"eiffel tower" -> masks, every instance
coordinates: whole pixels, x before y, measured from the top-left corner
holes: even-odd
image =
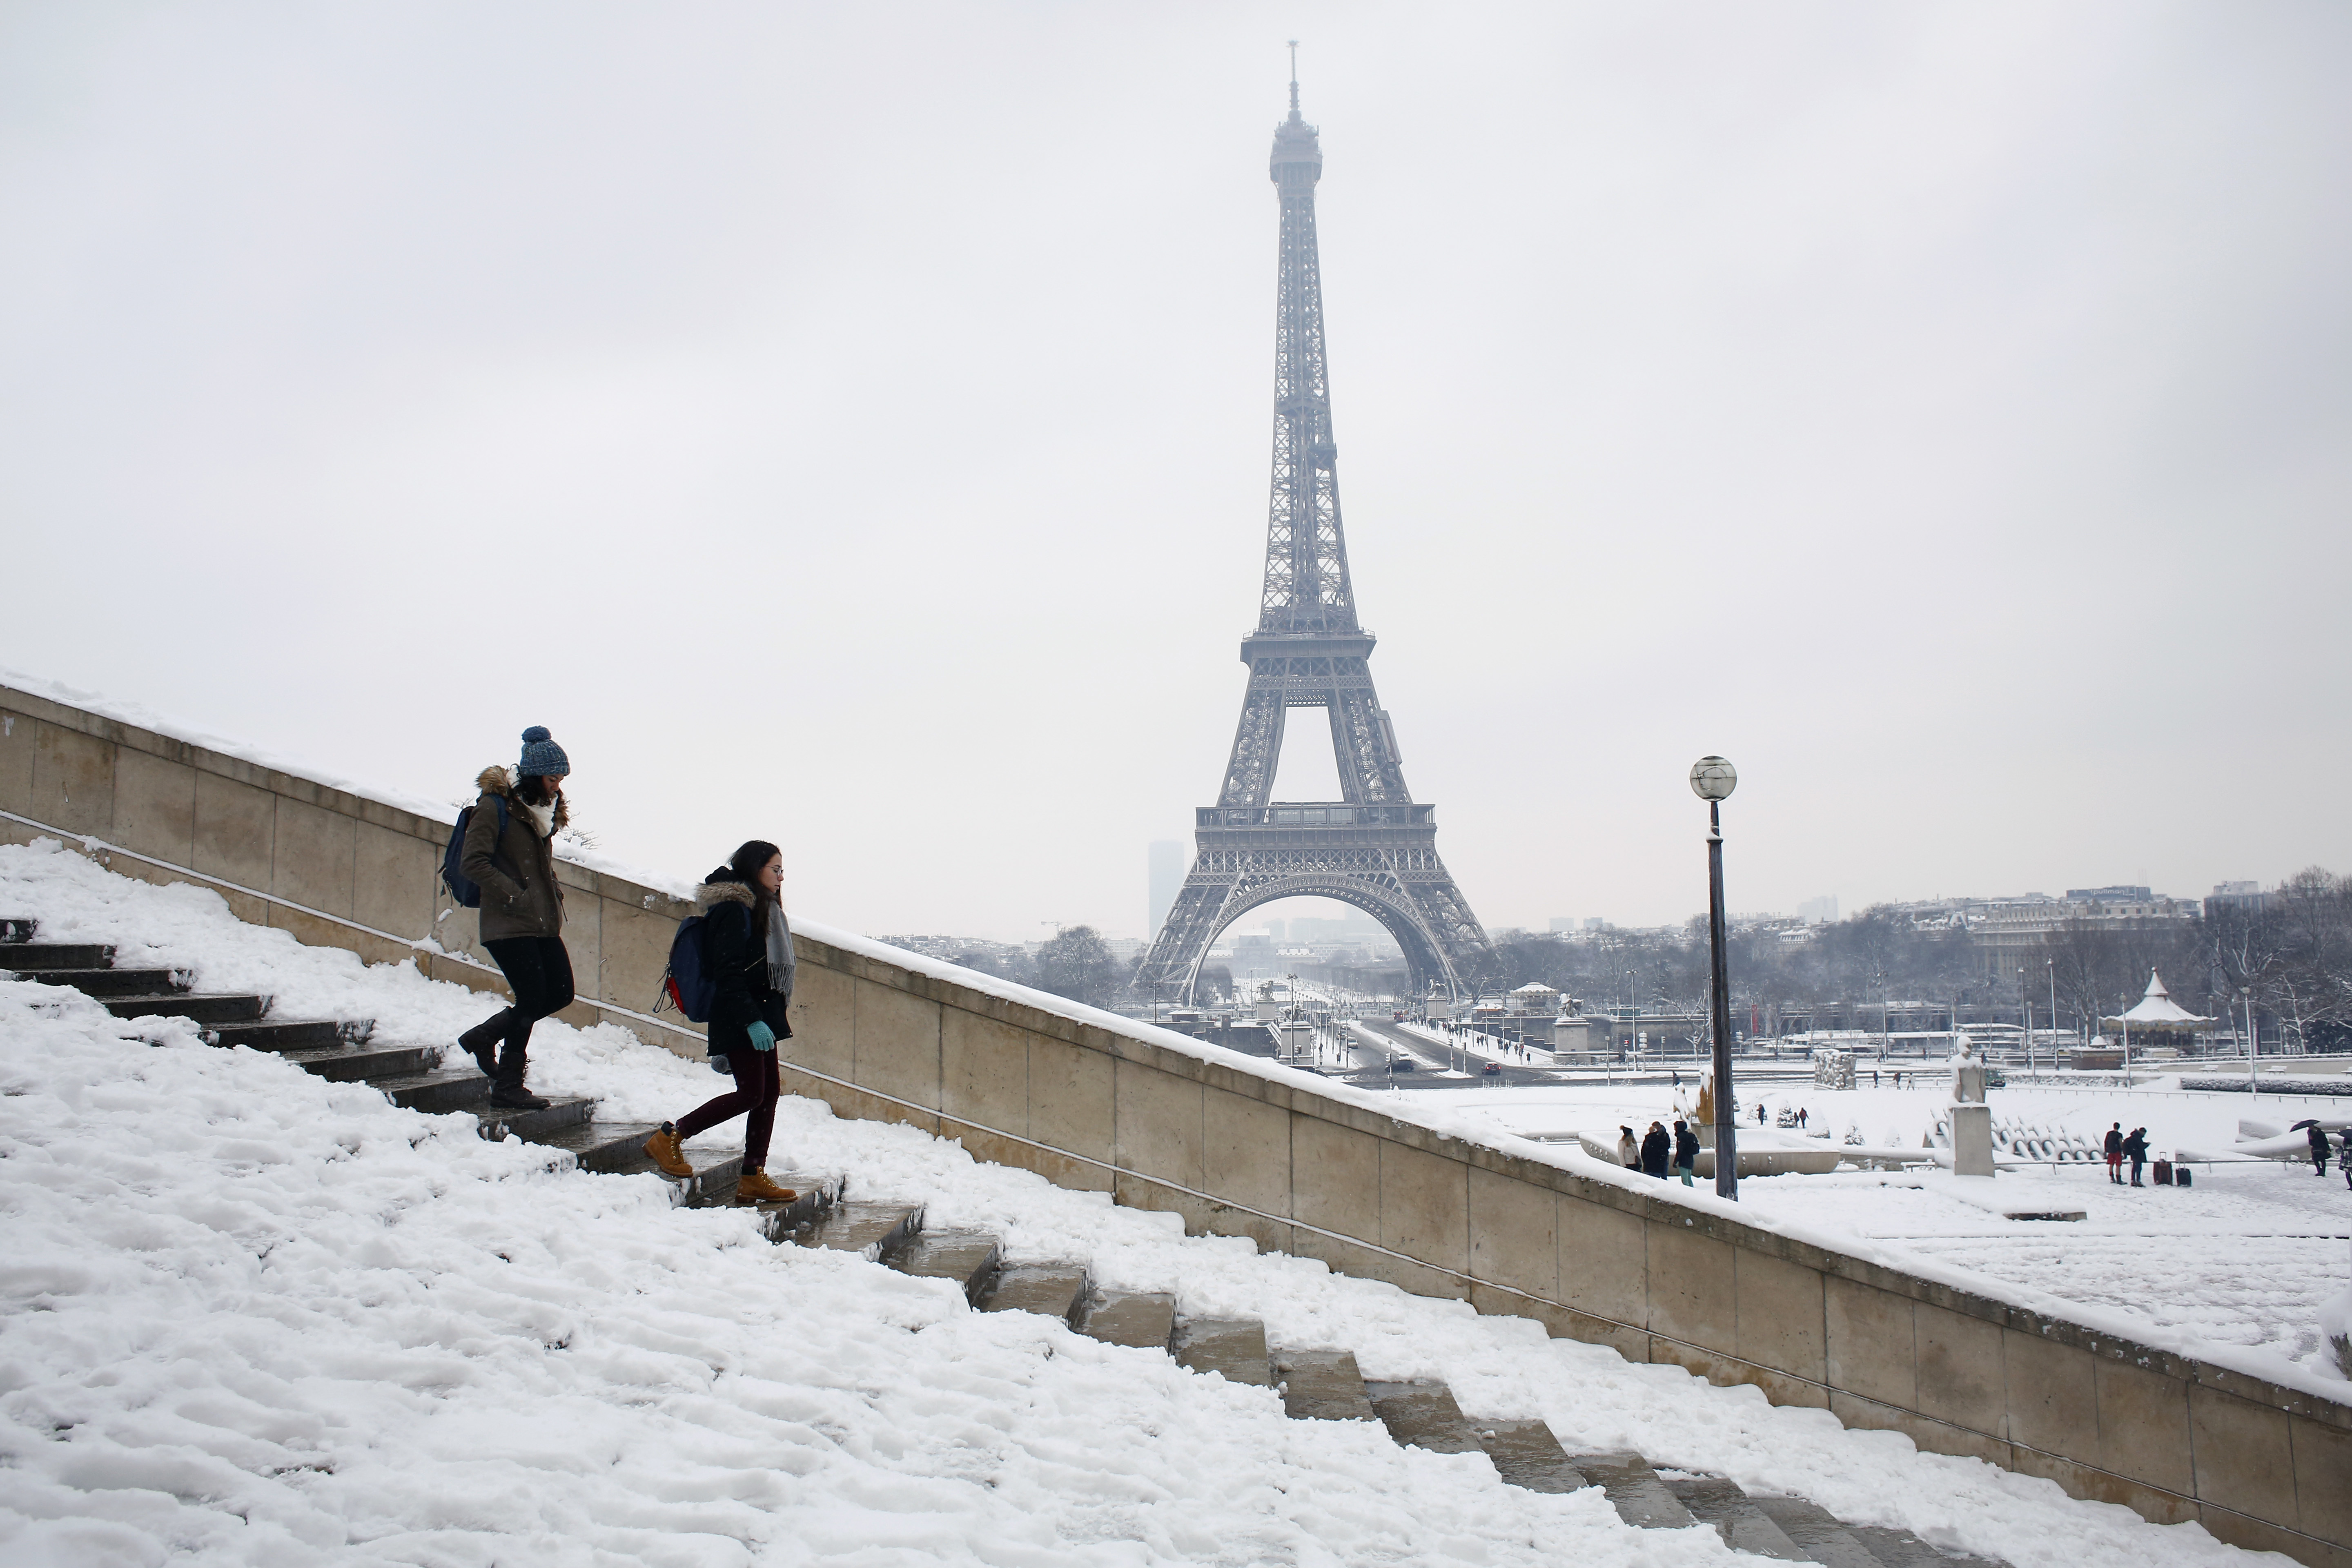
[[[1322,163],[1317,132],[1300,118],[1294,54],[1289,117],[1276,131],[1269,169],[1281,205],[1272,479],[1266,558],[1258,627],[1241,645],[1250,680],[1217,805],[1197,809],[1197,859],[1136,978],[1142,994],[1189,1001],[1212,942],[1247,910],[1279,899],[1307,895],[1345,901],[1378,919],[1403,950],[1415,993],[1461,990],[1465,970],[1491,945],[1435,850],[1434,806],[1411,798],[1393,728],[1375,692],[1368,664],[1376,639],[1359,626],[1340,523],[1313,199]],[[1289,710],[1322,708],[1329,723],[1343,800],[1276,804],[1270,797]]]

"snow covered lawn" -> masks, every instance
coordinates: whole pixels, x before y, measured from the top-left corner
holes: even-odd
[[[1948,1175],[1843,1173],[1744,1181],[1740,1204],[1755,1213],[1958,1266],[1990,1279],[2025,1286],[2137,1325],[2153,1341],[2242,1347],[2256,1353],[2237,1362],[2278,1381],[2352,1396],[2318,1331],[2320,1304],[2352,1283],[2352,1194],[2335,1167],[2315,1178],[2309,1163],[2267,1162],[2197,1164],[2191,1188],[2115,1186],[2101,1164],[2027,1167],[1998,1177],[2003,1201],[2034,1211],[2084,1210],[2083,1222],[2007,1221],[1952,1194]],[[2155,1149],[2228,1150],[2243,1118],[2282,1127],[2301,1115],[2329,1113],[2328,1105],[2239,1094],[2189,1094],[2148,1086],[2143,1089],[1993,1089],[1994,1116],[2073,1132],[2095,1143],[2112,1123],[2147,1127]],[[1614,1140],[1616,1126],[1667,1117],[1671,1095],[1663,1086],[1512,1089],[1444,1097],[1444,1103],[1485,1114],[1495,1126],[1532,1132],[1582,1127]],[[1916,1147],[1948,1100],[1948,1087],[1895,1090],[1887,1086],[1832,1092],[1808,1083],[1759,1085],[1743,1103],[1806,1109],[1812,1127],[1858,1131],[1872,1143]]]
[[[1273,1393],[1187,1373],[1164,1355],[1106,1346],[1028,1314],[973,1314],[952,1286],[760,1238],[744,1215],[676,1209],[657,1179],[581,1174],[546,1150],[475,1138],[470,1120],[396,1110],[366,1086],[329,1084],[265,1053],[205,1047],[184,1024],[119,1021],[73,993],[0,979],[0,1555],[13,1564],[278,1563],[585,1564],[895,1563],[1595,1563],[1667,1568],[1731,1561],[1711,1531],[1633,1531],[1594,1491],[1554,1497],[1502,1486],[1486,1459],[1397,1447],[1376,1425],[1287,1421]],[[2196,1526],[2161,1527],[1974,1461],[1919,1454],[1899,1435],[1843,1431],[1832,1419],[1578,1343],[1223,1238],[1186,1238],[1170,1221],[971,1159],[959,1145],[791,1100],[779,1118],[779,1164],[846,1171],[857,1195],[925,1201],[933,1225],[994,1228],[1013,1258],[1085,1259],[1107,1284],[1176,1290],[1186,1312],[1262,1316],[1277,1344],[1351,1347],[1370,1377],[1443,1376],[1474,1415],[1542,1415],[1571,1447],[1635,1447],[1659,1463],[1812,1497],[1849,1521],[1891,1524],[2031,1568],[2113,1561],[2179,1568],[2239,1558]],[[207,890],[149,888],[42,846],[0,849],[0,912],[39,915],[48,938],[156,943],[208,987],[260,986],[294,1012],[376,1016],[384,1038],[438,1039],[482,1016],[482,997],[236,922]],[[713,1091],[709,1071],[610,1028],[543,1027],[533,1047],[541,1088],[601,1095],[618,1117],[673,1115]]]

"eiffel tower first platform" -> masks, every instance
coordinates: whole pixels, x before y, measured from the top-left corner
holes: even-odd
[[[1461,990],[1465,971],[1490,943],[1435,850],[1434,805],[1412,800],[1390,716],[1378,701],[1368,662],[1376,640],[1358,624],[1340,521],[1313,198],[1322,163],[1316,130],[1301,120],[1294,79],[1289,116],[1276,131],[1269,166],[1281,205],[1273,462],[1267,548],[1259,623],[1240,651],[1251,675],[1217,805],[1197,810],[1197,859],[1135,980],[1143,995],[1190,1001],[1213,939],[1248,910],[1282,898],[1310,896],[1346,901],[1376,918],[1402,947],[1415,993]],[[1336,802],[1276,803],[1269,799],[1290,709],[1322,708],[1329,724],[1344,799]]]

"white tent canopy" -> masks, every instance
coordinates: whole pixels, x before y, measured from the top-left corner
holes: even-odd
[[[2187,1012],[2171,1000],[2157,972],[2152,970],[2149,983],[2141,1001],[2123,1014],[2106,1018],[2102,1023],[2138,1028],[2200,1030],[2212,1027],[2216,1020]]]

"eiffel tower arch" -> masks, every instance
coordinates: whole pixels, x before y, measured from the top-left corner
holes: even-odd
[[[1269,165],[1280,208],[1274,437],[1266,553],[1258,626],[1241,646],[1249,682],[1217,805],[1197,809],[1195,864],[1136,976],[1144,995],[1190,1000],[1212,942],[1246,910],[1279,899],[1309,895],[1346,902],[1378,920],[1402,948],[1414,990],[1462,990],[1465,971],[1491,944],[1435,850],[1435,806],[1412,800],[1392,722],[1379,700],[1368,664],[1376,639],[1358,624],[1340,520],[1313,203],[1322,163],[1317,132],[1300,118],[1297,80],[1292,80],[1288,119],[1276,130]],[[1296,709],[1322,709],[1328,724],[1343,799],[1290,804],[1270,799],[1287,719]]]

